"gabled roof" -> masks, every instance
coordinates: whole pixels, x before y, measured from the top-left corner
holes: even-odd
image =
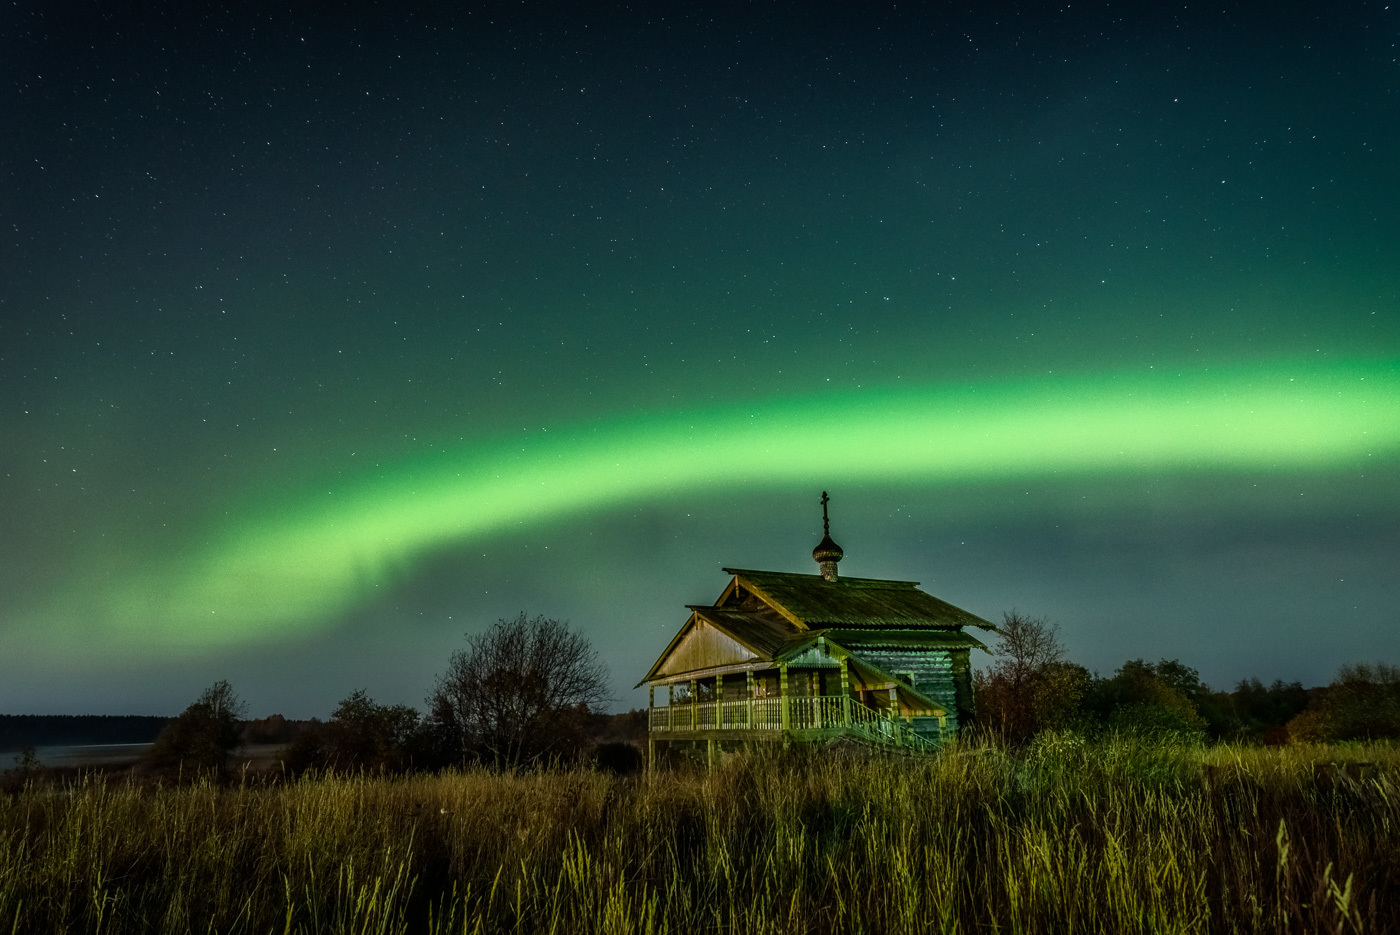
[[[793,647],[810,642],[815,635],[791,623],[771,611],[688,605],[691,614],[687,622],[677,633],[639,684],[643,684],[657,675],[667,660],[686,637],[699,625],[708,624],[754,654],[760,659],[771,662]]]
[[[966,632],[947,630],[874,628],[864,629],[833,628],[820,631],[828,638],[853,651],[872,649],[989,649],[984,643]]]
[[[725,632],[763,658],[771,660],[781,653],[787,645],[806,636],[806,632],[775,613],[695,605],[686,605],[693,613]]]
[[[761,598],[790,621],[807,629],[834,627],[854,629],[879,628],[913,629],[946,628],[954,631],[965,626],[995,629],[988,621],[919,590],[916,582],[843,577],[831,582],[817,575],[724,568],[725,572],[735,575],[737,583]]]
[[[820,639],[874,674],[883,672],[857,656],[862,650],[889,649],[962,650],[987,646],[962,630],[967,626],[996,629],[985,620],[918,589],[917,582],[844,577],[832,581],[816,575],[725,568],[734,577],[714,606],[688,605],[691,614],[639,685],[655,679],[676,677],[665,667],[679,665],[685,673],[752,668],[755,661],[773,664],[796,659]]]

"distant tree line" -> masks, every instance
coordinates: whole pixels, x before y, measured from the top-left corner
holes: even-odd
[[[1306,690],[1299,682],[1277,680],[1267,686],[1256,678],[1241,680],[1232,691],[1215,691],[1201,681],[1198,671],[1175,659],[1151,663],[1141,659],[1127,661],[1110,676],[1101,676],[1066,658],[1056,627],[1043,619],[1012,612],[1005,615],[994,650],[995,663],[976,675],[977,729],[1013,743],[1023,743],[1046,731],[1070,730],[1090,737],[1114,732],[1188,740],[1250,742],[1273,744],[1400,738],[1400,669],[1383,663],[1344,666],[1330,685]]]
[[[170,721],[168,717],[140,716],[0,715],[0,750],[19,750],[29,747],[97,744],[150,743]]]
[[[522,614],[474,636],[454,655],[427,695],[427,713],[405,705],[382,705],[358,689],[340,702],[328,721],[295,722],[278,715],[255,721],[244,720],[244,707],[227,682],[217,682],[176,718],[85,719],[163,723],[147,757],[148,765],[192,776],[224,772],[230,753],[247,744],[286,744],[283,766],[293,774],[308,771],[394,773],[478,764],[515,770],[584,760],[622,772],[640,767],[646,712],[604,715],[606,672],[588,642],[561,622]],[[1274,744],[1400,738],[1400,669],[1382,663],[1345,666],[1330,685],[1306,690],[1298,682],[1243,680],[1231,691],[1211,691],[1194,669],[1177,660],[1130,660],[1105,677],[1067,659],[1055,625],[1012,611],[998,629],[994,664],[976,674],[976,730],[1018,745],[1049,731],[1071,731],[1088,737],[1115,733],[1193,741],[1220,740]]]
[[[561,622],[522,614],[469,638],[465,649],[452,653],[447,668],[427,695],[427,714],[407,705],[382,705],[358,689],[340,702],[328,721],[292,722],[278,715],[259,721],[243,721],[243,706],[226,681],[216,683],[159,734],[147,759],[151,766],[189,776],[223,772],[230,754],[247,743],[287,743],[283,764],[292,774],[308,771],[395,773],[478,763],[513,770],[588,759],[618,770],[635,769],[642,761],[635,742],[645,735],[645,712],[613,716],[601,713],[606,701],[607,674],[587,640]]]

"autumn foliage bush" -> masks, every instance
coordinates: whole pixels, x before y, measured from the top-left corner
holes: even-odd
[[[1287,724],[1290,738],[1302,742],[1333,742],[1400,738],[1400,668],[1383,663],[1344,665],[1333,682],[1316,693],[1316,701]]]

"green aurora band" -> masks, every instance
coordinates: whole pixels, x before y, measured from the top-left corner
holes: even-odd
[[[1225,370],[1147,373],[863,391],[651,416],[529,434],[523,439],[470,444],[328,489],[282,493],[227,510],[235,519],[190,540],[199,543],[151,572],[95,585],[79,607],[49,607],[49,623],[85,618],[85,641],[110,641],[112,648],[185,650],[260,642],[326,625],[411,571],[415,561],[446,545],[480,539],[535,523],[700,489],[772,489],[783,485],[992,483],[1033,477],[1230,472],[1317,472],[1385,461],[1400,453],[1400,360],[1376,360]],[[90,629],[95,617],[107,625],[97,634]]]

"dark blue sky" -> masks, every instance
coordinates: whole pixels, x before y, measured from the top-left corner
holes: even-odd
[[[1394,570],[1400,557],[1395,380],[1400,352],[1400,14],[1384,4],[1135,7],[718,5],[678,8],[298,9],[242,4],[223,9],[20,3],[0,12],[0,604],[0,711],[173,713],[214,679],[229,678],[258,714],[324,715],[355,687],[386,701],[418,703],[462,636],[522,610],[567,619],[593,639],[613,671],[620,706],[691,604],[719,594],[723,565],[808,571],[825,486],[850,573],[921,580],[931,592],[992,620],[1013,607],[1057,622],[1074,659],[1107,673],[1128,657],[1180,657],[1220,688],[1248,675],[1326,682],[1342,662],[1400,656]],[[1011,426],[1013,416],[1026,461],[980,440],[972,422]],[[1255,389],[1272,422],[1231,435],[1257,409],[1228,410]]]

